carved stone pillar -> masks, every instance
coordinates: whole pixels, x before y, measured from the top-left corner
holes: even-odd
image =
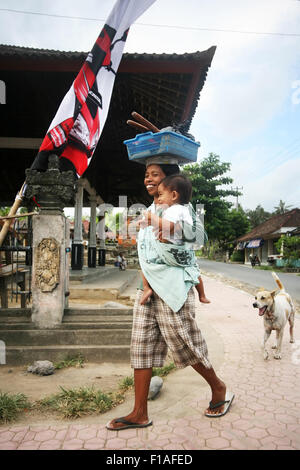
[[[73,270],[81,270],[83,266],[84,262],[84,248],[82,234],[82,218],[83,196],[83,184],[80,179],[76,185],[77,190],[76,193],[75,203],[74,230],[74,237],[72,247],[72,255],[71,266]]]
[[[26,199],[35,196],[40,207],[39,215],[33,217],[33,238],[32,242],[33,252],[32,275],[32,322],[40,328],[52,328],[59,325],[62,320],[69,289],[68,281],[69,277],[69,229],[68,222],[63,212],[64,206],[73,202],[75,178],[72,172],[60,172],[58,168],[58,157],[53,155],[49,157],[49,164],[47,172],[38,172],[34,170],[26,170],[26,177],[27,186],[26,193]]]

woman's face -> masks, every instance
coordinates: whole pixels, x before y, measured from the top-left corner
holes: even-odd
[[[148,193],[151,197],[157,198],[158,194],[158,186],[162,179],[166,176],[165,174],[159,165],[155,165],[153,164],[154,165],[149,165],[146,169],[145,177],[144,179],[144,183]]]

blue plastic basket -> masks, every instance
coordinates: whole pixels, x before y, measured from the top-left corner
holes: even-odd
[[[127,149],[129,160],[145,164],[148,158],[157,156],[166,157],[165,161],[170,157],[174,157],[178,163],[188,163],[197,161],[197,155],[200,144],[180,134],[170,131],[162,131],[157,133],[148,132],[136,135],[135,139],[125,140],[124,143],[127,147]]]

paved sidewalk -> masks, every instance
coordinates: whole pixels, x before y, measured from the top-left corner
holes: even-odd
[[[154,424],[150,427],[138,430],[108,431],[105,427],[106,422],[114,417],[121,416],[131,411],[132,397],[123,404],[108,413],[54,426],[46,423],[42,426],[19,426],[15,424],[0,427],[0,449],[37,450],[55,449],[71,450],[86,449],[103,450],[131,450],[135,449],[150,450],[177,450],[232,449],[249,450],[261,449],[277,450],[300,449],[300,328],[298,315],[295,324],[295,345],[289,343],[288,326],[285,331],[282,350],[283,356],[282,360],[274,360],[272,352],[268,361],[262,360],[261,343],[263,335],[263,320],[252,306],[252,296],[208,277],[204,277],[205,287],[207,295],[212,301],[211,305],[197,304],[197,319],[208,344],[210,358],[218,374],[235,394],[235,399],[229,413],[221,418],[206,418],[203,413],[210,399],[209,388],[201,377],[191,368],[176,371],[166,378],[160,397],[149,403],[149,414]],[[273,331],[269,344],[270,352],[274,335]]]

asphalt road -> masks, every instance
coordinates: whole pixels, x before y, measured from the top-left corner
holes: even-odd
[[[199,260],[200,271],[201,270],[222,275],[228,278],[244,282],[258,288],[263,287],[269,290],[274,290],[276,286],[270,271],[257,269],[247,265],[234,264],[212,261],[201,258]],[[276,273],[283,284],[286,290],[294,300],[300,301],[300,276],[293,273]]]

